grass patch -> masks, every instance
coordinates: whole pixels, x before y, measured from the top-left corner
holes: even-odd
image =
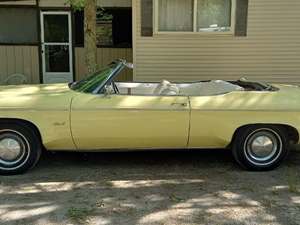
[[[262,201],[263,205],[267,208],[274,208],[272,207],[276,206],[276,201],[273,199],[266,197],[267,198],[263,198]]]
[[[72,207],[68,209],[67,213],[67,217],[74,222],[80,224],[88,224],[88,218],[94,210],[86,208],[80,208]]]
[[[181,202],[185,200],[179,197],[174,194],[170,194],[172,195],[169,195],[169,199],[174,202]]]
[[[290,193],[296,193],[296,194],[300,193],[299,189],[298,188],[298,176],[297,172],[293,171],[290,170],[288,173],[288,189]]]
[[[272,195],[277,195],[275,196],[279,195],[279,191],[275,189],[272,189],[271,191]]]

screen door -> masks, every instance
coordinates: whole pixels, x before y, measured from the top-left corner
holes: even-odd
[[[41,31],[42,51],[43,83],[58,83],[73,82],[73,71],[72,48],[72,43],[71,20],[71,16],[70,12],[50,12],[41,12]]]

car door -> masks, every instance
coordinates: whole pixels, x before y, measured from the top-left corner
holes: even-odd
[[[84,150],[111,149],[167,148],[180,148],[187,147],[189,127],[189,115],[190,109],[188,97],[180,96],[145,96],[123,95],[112,94],[110,95],[102,95],[86,94],[82,93],[73,99],[71,110],[71,128],[74,141],[78,149]]]

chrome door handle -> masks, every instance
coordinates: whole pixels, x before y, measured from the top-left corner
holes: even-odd
[[[185,107],[189,104],[185,103],[179,103],[175,102],[170,105],[174,106],[177,105],[180,106]]]

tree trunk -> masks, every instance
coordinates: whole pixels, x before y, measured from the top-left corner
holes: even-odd
[[[84,30],[85,34],[84,36],[85,56],[85,60],[86,72],[90,73],[95,72],[97,63],[96,58],[97,51],[96,34],[96,11],[97,9],[96,4],[96,0],[85,0],[84,17]]]

